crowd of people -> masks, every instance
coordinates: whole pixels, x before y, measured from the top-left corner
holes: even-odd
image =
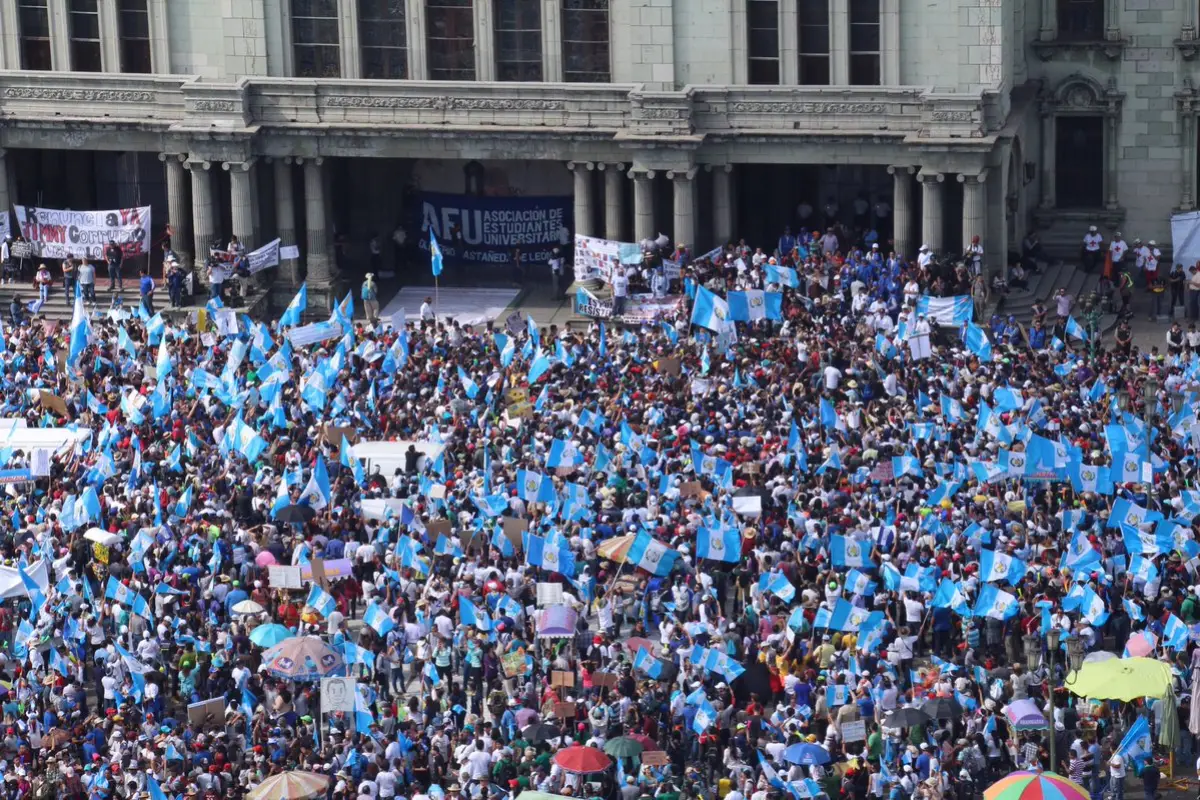
[[[1160,734],[1170,723],[1162,698],[1116,704],[1063,691],[1069,660],[1048,648],[1059,636],[1090,659],[1143,653],[1167,662],[1185,721],[1200,607],[1194,353],[1116,355],[1069,340],[1030,355],[968,322],[976,267],[833,245],[804,231],[770,253],[732,245],[683,262],[671,289],[688,295],[687,311],[637,327],[598,320],[583,332],[503,319],[481,330],[424,313],[401,326],[355,317],[352,295],[325,322],[302,326],[304,289],[275,323],[234,316],[215,296],[204,313],[174,324],[145,308],[90,312],[80,299],[70,326],[26,319],[1,331],[5,442],[32,428],[60,432],[64,444],[0,446],[4,499],[0,773],[7,798],[317,797],[421,800],[515,798],[528,791],[611,800],[972,797],[1017,768],[1053,770],[1120,799],[1126,775],[1156,776],[1155,758],[1125,741],[1140,723]],[[355,456],[369,442],[409,443],[389,470]],[[1046,717],[1048,730],[1017,730],[1008,712],[1024,702]],[[1186,724],[1174,750],[1192,752]]]

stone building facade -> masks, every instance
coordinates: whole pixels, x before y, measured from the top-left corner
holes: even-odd
[[[995,268],[1034,225],[1049,245],[1070,253],[1088,224],[1166,242],[1171,213],[1197,203],[1197,3],[1189,0],[538,0],[10,0],[0,4],[0,202],[81,208],[150,201],[158,221],[171,220],[176,249],[191,255],[232,232],[253,245],[277,235],[302,247],[310,290],[333,283],[334,229],[350,240],[392,227],[403,211],[403,187],[453,173],[446,165],[482,165],[485,176],[519,164],[525,179],[504,178],[500,191],[529,192],[532,179],[573,194],[575,231],[627,240],[664,232],[702,250],[739,233],[772,238],[797,219],[797,205],[883,203],[897,250],[912,254],[921,242],[952,251],[979,234]],[[280,286],[300,279],[299,269],[284,269]]]

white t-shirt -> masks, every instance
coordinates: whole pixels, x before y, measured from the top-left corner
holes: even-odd
[[[833,366],[829,366],[824,369],[824,382],[827,390],[837,390],[839,386],[842,375],[841,371]]]
[[[1098,252],[1102,242],[1102,237],[1097,233],[1089,233],[1084,236],[1085,249],[1090,252]]]
[[[1122,260],[1128,249],[1127,243],[1122,240],[1115,240],[1110,243],[1110,252],[1114,262]]]

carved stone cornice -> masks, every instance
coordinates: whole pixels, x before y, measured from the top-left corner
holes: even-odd
[[[99,103],[109,102],[122,103],[154,102],[156,98],[155,94],[149,91],[110,89],[73,89],[61,87],[46,87],[17,86],[4,88],[4,99]]]

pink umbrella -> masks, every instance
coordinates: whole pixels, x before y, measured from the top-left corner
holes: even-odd
[[[1132,635],[1127,641],[1125,652],[1125,657],[1144,657],[1149,655],[1155,648],[1158,642],[1157,636],[1149,631],[1143,630]]]
[[[276,558],[270,550],[262,550],[257,555],[254,562],[260,567],[265,567],[277,564]]]

